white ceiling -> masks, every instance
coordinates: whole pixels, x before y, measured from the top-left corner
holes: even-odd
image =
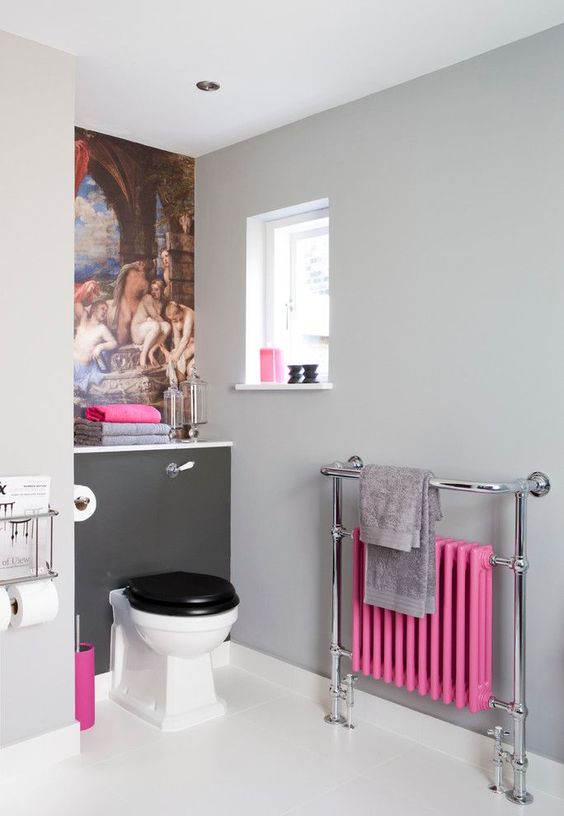
[[[444,67],[564,22],[564,0],[276,0],[150,0],[18,0],[0,0],[0,28],[77,55],[77,125],[196,156]],[[204,79],[218,80],[223,86],[216,94],[195,90],[195,82]]]

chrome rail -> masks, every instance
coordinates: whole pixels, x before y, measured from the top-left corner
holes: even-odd
[[[0,587],[8,586],[17,583],[26,583],[52,579],[58,577],[58,573],[53,568],[53,521],[55,517],[59,515],[59,511],[51,509],[44,512],[36,512],[32,511],[23,515],[0,515],[0,523],[21,523],[32,522],[32,531],[31,535],[34,540],[31,544],[35,551],[35,570],[25,575],[15,575],[9,578],[0,579]],[[49,519],[49,555],[50,561],[46,563],[44,572],[39,572],[39,526],[38,522],[33,525],[33,522],[42,518]]]
[[[429,485],[441,489],[464,492],[486,493],[499,495],[506,494],[531,493],[536,496],[546,495],[550,489],[550,483],[548,477],[540,472],[534,472],[526,479],[517,480],[513,482],[494,482],[468,481],[432,478]],[[351,466],[337,462],[319,469],[322,475],[338,478],[351,479],[359,479],[363,465]]]
[[[543,472],[535,471],[526,478],[508,482],[482,482],[431,478],[430,485],[439,489],[493,495],[515,495],[515,526],[514,555],[510,558],[492,555],[491,566],[503,566],[512,570],[514,575],[513,700],[510,704],[493,697],[489,701],[489,708],[504,711],[513,718],[513,752],[505,751],[501,749],[501,737],[508,735],[498,726],[489,732],[494,738],[494,782],[490,789],[497,793],[504,793],[509,801],[521,805],[534,801],[526,786],[526,776],[528,764],[526,749],[526,720],[527,716],[526,695],[526,575],[528,568],[526,531],[528,494],[538,497],[547,495],[550,490],[550,480]],[[321,474],[333,478],[332,551],[332,582],[331,679],[330,687],[331,711],[325,718],[326,722],[352,728],[351,714],[354,703],[354,676],[348,674],[345,683],[341,682],[341,657],[352,657],[340,644],[341,563],[343,538],[351,535],[342,525],[342,479],[359,479],[364,465],[361,457],[353,456],[346,462],[335,462],[320,469]],[[501,766],[505,760],[513,767],[513,789],[506,791],[501,785]],[[341,714],[341,699],[346,702],[346,717]]]
[[[49,569],[45,572],[36,574],[36,573],[24,576],[13,577],[9,579],[0,579],[0,587],[9,586],[16,584],[30,583],[45,580],[51,580],[58,577],[59,573],[53,570]]]

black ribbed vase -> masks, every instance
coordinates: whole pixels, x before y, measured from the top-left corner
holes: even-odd
[[[317,374],[318,376],[318,364],[304,364],[303,368],[304,370],[304,375],[303,384],[313,384],[318,383]]]
[[[298,384],[302,382],[302,375],[303,365],[288,365],[289,375],[288,384]]]

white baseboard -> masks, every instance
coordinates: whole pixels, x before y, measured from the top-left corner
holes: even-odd
[[[29,780],[33,772],[69,758],[80,753],[80,724],[76,722],[68,726],[4,747],[0,748],[0,783],[11,777],[25,773]]]
[[[230,641],[225,641],[216,649],[211,653],[213,669],[218,668],[230,664]],[[102,674],[96,675],[95,680],[95,701],[98,702],[108,699],[110,687],[110,671]]]
[[[357,689],[355,693],[354,719],[365,721],[404,737],[411,739],[428,748],[442,752],[468,763],[491,770],[492,740],[487,737],[367,693]],[[230,656],[231,664],[318,702],[328,704],[328,679],[322,676],[231,641]],[[564,799],[564,764],[533,753],[528,753],[530,770],[528,780],[532,789]]]

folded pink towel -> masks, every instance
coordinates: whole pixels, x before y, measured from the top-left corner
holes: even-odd
[[[161,414],[157,409],[149,405],[141,404],[110,404],[93,406],[86,408],[86,418],[95,421],[129,423],[160,423],[161,419]]]

